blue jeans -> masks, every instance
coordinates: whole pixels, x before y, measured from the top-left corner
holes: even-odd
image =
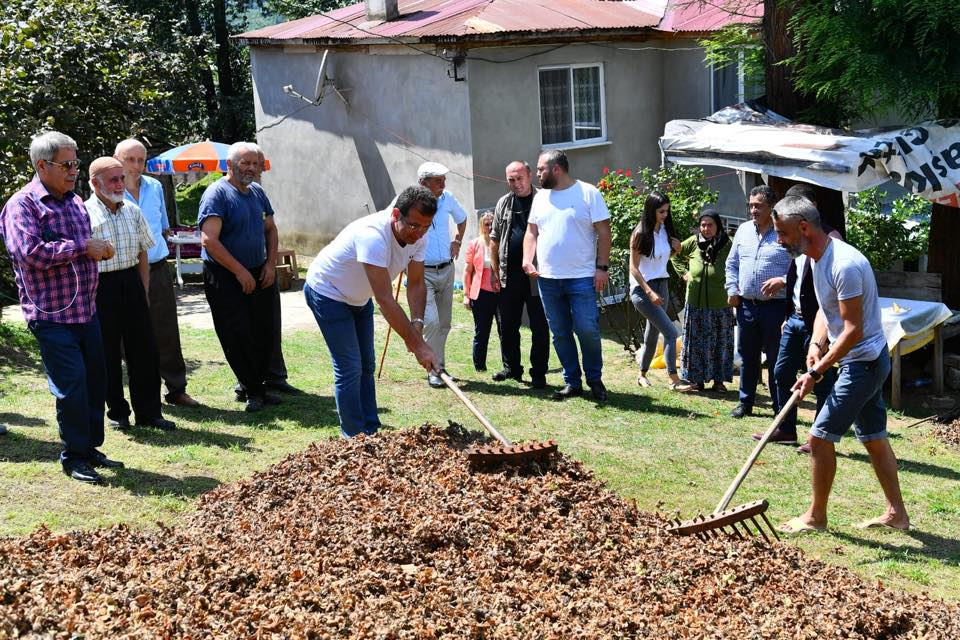
[[[104,415],[106,384],[106,367],[99,322],[95,315],[91,321],[81,324],[58,323],[41,320],[29,321],[29,328],[37,339],[50,390],[56,399],[56,413],[62,447],[60,461],[64,466],[89,461],[90,452],[104,443]]]
[[[810,431],[811,435],[834,443],[839,442],[851,425],[855,426],[856,436],[861,443],[886,438],[886,413],[882,395],[883,385],[891,370],[890,357],[885,348],[875,360],[841,364],[837,379]]]
[[[780,407],[784,406],[792,394],[791,388],[795,384],[799,370],[806,371],[806,355],[809,349],[810,333],[802,320],[795,313],[785,323],[781,337],[779,351],[774,370]],[[813,387],[816,397],[816,409],[818,414],[833,386],[836,376],[836,369],[832,366],[824,375],[822,380]],[[796,436],[796,421],[797,411],[795,407],[784,418],[779,427],[779,431]]]
[[[376,433],[381,425],[377,411],[374,373],[376,362],[374,344],[373,304],[371,300],[362,306],[354,306],[325,297],[313,291],[309,286],[304,286],[305,300],[312,311],[328,347],[332,360],[334,376],[334,391],[342,437],[351,437],[364,433],[370,435]]]
[[[679,333],[665,310],[669,300],[669,278],[659,278],[651,280],[647,283],[662,299],[662,305],[652,304],[641,286],[634,287],[631,293],[631,301],[635,307],[647,320],[644,336],[644,343],[641,349],[641,359],[640,368],[641,372],[647,372],[655,354],[658,338],[662,334],[664,338],[664,358],[668,374],[677,374],[677,362],[676,342]]]
[[[780,340],[780,328],[785,316],[785,299],[760,302],[742,299],[736,311],[739,334],[739,352],[742,361],[741,368],[739,399],[740,403],[750,408],[754,407],[756,387],[760,377],[761,353],[766,354],[769,390],[775,414],[779,411],[780,405],[774,368],[778,356]]]
[[[588,386],[602,380],[602,354],[597,301],[592,277],[563,279],[538,277],[538,284],[541,298],[556,352],[561,363],[565,383],[575,388],[582,388],[581,368],[574,333],[578,340],[583,359],[583,370]]]

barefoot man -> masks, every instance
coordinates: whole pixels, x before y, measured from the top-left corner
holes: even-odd
[[[820,310],[816,318],[807,358],[808,369],[792,387],[806,396],[834,363],[839,363],[838,378],[811,428],[813,498],[810,508],[802,515],[781,525],[781,530],[789,533],[825,529],[827,524],[827,505],[836,471],[835,444],[853,424],[857,437],[866,449],[886,499],[886,512],[860,525],[864,528],[884,526],[902,530],[909,529],[909,518],[901,495],[896,458],[887,438],[885,408],[882,397],[882,386],[890,371],[891,364],[882,328],[876,281],[869,261],[856,248],[825,234],[817,210],[806,198],[786,197],[775,206],[773,217],[779,243],[795,257],[805,253],[813,262],[814,287]]]

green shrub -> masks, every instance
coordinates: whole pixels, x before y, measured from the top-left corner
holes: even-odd
[[[891,212],[884,212],[882,204],[888,195],[877,188],[872,188],[853,195],[847,214],[847,241],[861,251],[868,259],[875,270],[880,271],[887,270],[896,259],[906,262],[914,260],[927,253],[931,206],[928,200],[911,193],[892,202]]]
[[[211,184],[222,177],[222,174],[214,172],[209,174],[197,182],[190,184],[182,184],[177,187],[175,196],[180,224],[186,226],[192,226],[196,224],[201,196],[207,187]]]

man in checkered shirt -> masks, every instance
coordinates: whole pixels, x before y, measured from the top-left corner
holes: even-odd
[[[104,357],[94,297],[98,283],[97,261],[113,257],[114,251],[111,243],[91,237],[89,220],[80,197],[74,193],[80,164],[75,141],[60,132],[49,132],[33,138],[30,147],[30,158],[37,175],[8,200],[0,213],[0,231],[13,264],[23,316],[38,342],[51,393],[55,396],[62,451],[59,457],[65,474],[77,480],[90,483],[100,483],[104,480],[93,467],[123,467],[97,449],[104,443]]]
[[[106,156],[96,159],[90,166],[90,183],[94,193],[86,202],[93,237],[110,241],[115,248],[115,256],[98,264],[100,275],[97,290],[97,305],[106,363],[107,392],[106,396],[107,414],[112,426],[120,430],[130,429],[130,404],[133,408],[137,425],[172,430],[176,425],[162,416],[157,348],[147,301],[150,279],[147,251],[156,243],[138,205],[125,200],[123,164],[115,158]],[[125,358],[127,363],[131,404],[124,398],[122,362]]]

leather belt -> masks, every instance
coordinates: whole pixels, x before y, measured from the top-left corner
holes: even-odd
[[[438,270],[442,269],[452,264],[453,260],[448,260],[448,261],[441,263],[433,265],[424,265],[425,268],[428,268]]]

